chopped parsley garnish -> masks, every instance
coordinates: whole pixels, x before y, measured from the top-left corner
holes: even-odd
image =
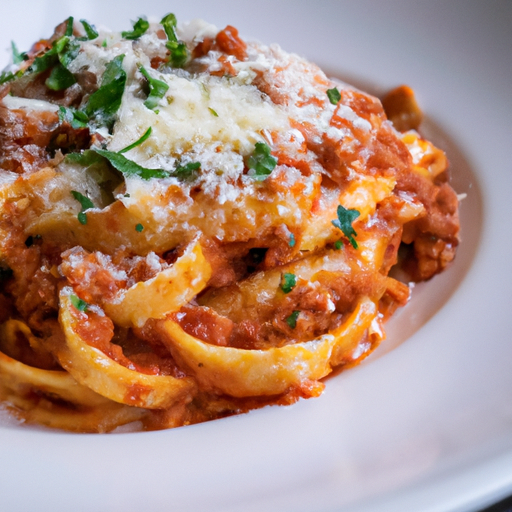
[[[291,315],[286,318],[286,322],[291,329],[295,329],[300,312],[299,310],[294,310]]]
[[[94,25],[89,24],[86,20],[82,19],[79,21],[81,22],[86,33],[86,40],[91,40],[96,39],[99,35]]]
[[[72,107],[68,107],[60,106],[58,115],[61,122],[68,122],[74,129],[87,128],[89,120],[87,116],[83,111],[77,110]]]
[[[185,43],[178,41],[175,31],[177,23],[176,17],[172,12],[163,17],[160,23],[161,23],[168,39],[166,46],[170,53],[169,60],[172,66],[180,68],[184,66],[188,58],[188,51]]]
[[[0,76],[0,85],[2,85],[17,78],[24,72],[20,71],[15,74],[11,73],[13,72],[3,71]]]
[[[337,105],[341,98],[341,94],[337,88],[327,89],[327,95],[331,104],[336,105]]]
[[[216,117],[218,117],[218,113],[212,108],[210,107],[208,108],[210,112],[210,113]]]
[[[126,81],[126,74],[122,66],[124,55],[119,55],[107,64],[102,79],[100,87],[90,96],[88,102],[82,109],[78,110],[72,107],[59,106],[59,118],[61,122],[68,122],[75,129],[84,128],[88,127],[88,123],[92,120],[101,125],[105,125],[110,128],[114,121],[114,116],[119,108],[121,103]],[[66,75],[69,71],[62,69],[57,65],[53,69],[46,84],[51,88],[57,87],[65,85]],[[55,87],[52,82],[47,82],[52,79],[56,80]],[[53,90],[61,90],[56,88]]]
[[[65,36],[69,37],[73,36],[73,33],[74,19],[71,15],[67,20],[65,35]]]
[[[126,176],[137,176],[144,180],[148,180],[152,178],[166,178],[170,175],[168,172],[158,169],[154,169],[144,168],[135,162],[127,159],[122,153],[99,149],[91,149],[78,153],[68,153],[64,159],[68,162],[78,164],[87,167],[104,163],[108,163],[117,170]]]
[[[57,40],[53,42],[52,47],[44,54],[35,58],[34,61],[28,69],[29,72],[38,73],[42,72],[55,66],[60,64],[63,68],[67,69],[69,65],[77,56],[80,48],[80,44],[73,35],[73,17],[68,17],[65,34]],[[60,70],[56,72],[57,75],[50,82],[54,87],[60,83],[70,82],[73,75],[69,72],[69,76],[64,81],[61,77],[65,74]],[[73,84],[76,81],[73,76]],[[62,89],[53,89],[57,91]]]
[[[72,73],[65,68],[61,63],[57,63],[53,68],[48,78],[46,79],[45,84],[50,90],[59,91],[66,89],[75,83],[76,83],[76,80]]]
[[[139,233],[143,231],[144,227],[141,223],[138,223],[135,228],[138,233],[139,231]]]
[[[65,161],[68,162],[78,164],[87,167],[105,162],[105,159],[101,156],[97,154],[94,150],[84,150],[83,152],[69,153],[65,155]]]
[[[140,17],[137,21],[133,23],[133,31],[124,31],[120,34],[126,39],[133,40],[137,39],[143,35],[147,31],[149,27],[149,23],[145,18]]]
[[[149,127],[146,131],[138,140],[126,147],[119,151],[118,153],[123,153],[127,152],[141,144],[148,139],[152,132],[152,127]]]
[[[255,145],[255,150],[249,158],[248,163],[249,168],[255,171],[254,177],[261,180],[270,175],[277,164],[277,158],[271,155],[271,148],[266,144],[258,141]]]
[[[190,162],[184,165],[178,165],[172,173],[172,175],[178,178],[183,179],[187,179],[192,177],[195,171],[199,169],[201,165],[200,162]]]
[[[62,65],[67,69],[70,63],[76,58],[78,54],[80,49],[80,45],[78,41],[74,38],[68,41],[61,52],[59,52],[59,60]]]
[[[288,242],[289,247],[294,247],[296,243],[295,237],[294,233],[290,232],[289,243]]]
[[[53,43],[52,48],[42,55],[36,58],[32,64],[28,69],[28,72],[39,73],[47,70],[53,68],[49,78],[44,83],[52,90],[62,90],[74,84],[76,80],[71,72],[67,69],[69,65],[76,57],[79,51],[79,44],[74,38],[64,35]]]
[[[33,73],[39,73],[51,69],[50,76],[46,79],[45,83],[48,88],[55,91],[63,90],[76,83],[75,77],[68,69],[69,64],[77,57],[80,47],[80,45],[73,35],[73,18],[69,17],[67,22],[65,34],[54,42],[51,48],[42,55],[35,58],[33,63],[29,67],[27,71]],[[13,44],[13,55],[15,50],[14,42]]]
[[[286,294],[291,292],[296,285],[297,283],[297,278],[295,274],[291,273],[283,273],[281,279],[280,289]]]
[[[161,23],[163,27],[167,37],[169,41],[173,41],[178,42],[177,37],[175,31],[177,25],[177,21],[176,17],[173,13],[169,13],[162,18]]]
[[[94,208],[94,204],[90,199],[79,192],[75,191],[71,191],[71,193],[76,200],[81,204],[81,210],[78,215],[78,219],[81,224],[84,225],[87,223],[87,219],[85,211],[90,208]]]
[[[26,60],[27,60],[28,56],[25,52],[19,52],[19,51],[14,41],[11,41],[11,45],[13,64],[19,64]]]
[[[57,63],[58,59],[57,53],[58,52],[54,51],[55,46],[44,54],[35,58],[33,62],[28,69],[29,72],[37,73],[42,72],[50,68]]]
[[[152,178],[165,178],[169,176],[168,172],[158,169],[149,169],[141,166],[135,162],[128,159],[123,155],[119,153],[106,150],[94,149],[92,151],[105,158],[109,161],[112,166],[126,176],[137,176],[145,180],[148,180]]]
[[[360,213],[357,209],[346,209],[340,204],[337,209],[337,219],[331,221],[334,226],[342,231],[349,241],[354,248],[357,249],[358,245],[354,237],[358,235],[357,234],[351,224],[359,217]]]
[[[87,310],[88,306],[87,302],[86,302],[75,295],[73,293],[69,296],[71,304],[80,312],[84,312]]]
[[[94,117],[103,124],[110,126],[113,122],[113,118],[120,106],[126,83],[126,74],[122,65],[125,54],[121,54],[108,63],[102,78],[101,86],[90,96],[87,104],[84,110],[85,113],[90,119]]]
[[[182,42],[178,42],[168,41],[166,45],[170,52],[170,62],[172,66],[178,68],[182,68],[185,64],[188,58],[188,53],[186,45]]]
[[[334,248],[337,250],[340,250],[343,246],[343,242],[341,240],[337,240],[334,244]]]
[[[149,88],[149,94],[147,100],[143,103],[147,108],[153,110],[157,106],[160,99],[162,99],[169,88],[169,85],[162,81],[154,78],[150,76],[147,70],[142,66],[139,69],[142,74],[148,82]]]

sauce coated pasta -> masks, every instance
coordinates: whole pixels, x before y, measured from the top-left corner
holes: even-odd
[[[128,424],[137,430],[165,429],[215,419],[271,404],[287,404],[322,393],[325,377],[336,367],[351,367],[366,357],[384,338],[384,321],[409,299],[410,287],[389,274],[398,263],[413,281],[428,280],[454,260],[459,228],[457,196],[449,184],[446,155],[418,133],[421,114],[410,88],[398,87],[382,101],[325,75],[317,66],[276,46],[244,41],[233,26],[221,30],[199,19],[179,26],[171,13],[156,23],[140,17],[129,30],[115,33],[69,17],[52,35],[21,54],[13,44],[13,63],[1,74],[0,103],[0,398],[5,408],[22,421],[79,432],[107,432]]]

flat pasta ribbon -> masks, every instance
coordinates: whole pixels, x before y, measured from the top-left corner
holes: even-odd
[[[163,340],[169,347],[174,357],[185,364],[193,374],[200,385],[208,389],[217,390],[235,397],[241,397],[280,394],[306,380],[318,380],[330,373],[333,367],[340,359],[356,349],[360,340],[378,313],[378,309],[372,300],[367,298],[360,301],[353,312],[342,325],[330,333],[311,341],[262,350],[250,350],[217,346],[202,341],[188,334],[174,320],[165,320],[161,325]]]
[[[66,338],[55,347],[55,354],[62,366],[80,383],[87,386],[101,395],[117,402],[129,405],[151,409],[168,408],[176,402],[184,399],[195,387],[191,378],[177,378],[165,375],[148,375],[125,367],[116,362],[96,348],[91,346],[77,333],[76,328],[79,321],[72,311],[73,306],[70,299],[71,287],[64,287],[60,293],[60,306],[59,319]]]
[[[105,313],[118,325],[124,327],[136,326],[141,327],[150,318],[164,318],[167,314],[177,311],[186,304],[205,288],[212,273],[211,267],[203,254],[199,240],[196,238],[171,267],[160,272],[153,278],[146,281],[137,283],[122,293],[118,300],[104,303]]]
[[[136,407],[129,407],[112,401],[96,393],[87,387],[80,384],[67,372],[35,368],[13,358],[0,351],[0,396],[11,404],[10,409],[21,420],[46,426],[80,432],[104,432],[112,430],[119,426],[143,419],[147,415],[147,411]],[[35,338],[26,324],[15,320],[10,320],[2,325],[2,342],[8,345],[19,331],[27,337]]]

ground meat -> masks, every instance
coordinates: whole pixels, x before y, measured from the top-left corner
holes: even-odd
[[[46,165],[57,149],[67,152],[80,150],[89,146],[90,138],[88,129],[74,129],[67,123],[60,123],[58,115],[54,110],[9,109],[0,102],[0,168],[20,174],[36,172]]]
[[[9,227],[6,231],[7,235],[0,242],[0,250],[4,264],[12,271],[13,279],[9,279],[4,285],[6,293],[12,297],[17,311],[28,323],[31,328],[37,331],[41,330],[44,320],[49,317],[55,316],[58,309],[58,275],[55,270],[60,257],[53,247],[44,245],[44,241],[32,242],[16,224],[17,212],[16,204],[7,204],[4,208],[12,214],[0,220],[0,228]]]
[[[56,113],[50,111],[18,110],[11,110],[0,104],[0,166],[4,169],[21,174],[36,171],[46,164],[49,158],[47,148],[58,125],[58,117]]]
[[[425,207],[426,215],[405,225],[403,237],[404,242],[413,245],[414,252],[407,265],[407,269],[417,281],[426,280],[440,272],[453,260],[458,242],[459,223],[457,195],[448,183],[435,184],[427,178],[416,173],[400,173],[396,189],[408,192],[413,192]]]
[[[219,315],[213,309],[199,306],[184,306],[179,312],[174,315],[177,321],[186,333],[214,345],[223,346],[227,346],[234,326],[233,322],[227,318]]]
[[[66,277],[80,297],[88,303],[102,303],[103,300],[112,300],[121,288],[126,286],[126,274],[119,274],[108,256],[98,253],[89,253],[80,247],[76,247],[63,253],[63,261],[60,267],[61,274]]]
[[[98,251],[91,253],[80,247],[75,247],[62,253],[62,263],[59,271],[66,277],[83,300],[101,305],[104,301],[112,301],[120,291],[128,288],[139,282],[144,282],[156,276],[158,272],[168,267],[165,261],[154,253],[150,253],[146,257],[138,256],[131,256],[124,248],[120,248],[113,256],[102,253]]]

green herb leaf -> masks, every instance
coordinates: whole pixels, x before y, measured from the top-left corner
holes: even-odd
[[[89,24],[86,20],[82,19],[80,21],[82,24],[86,33],[87,39],[87,40],[91,40],[96,39],[99,35],[94,26],[94,25]]]
[[[73,38],[73,39],[65,35],[54,42],[52,48],[42,55],[37,57],[29,68],[29,71],[36,73],[44,71],[48,69],[60,61],[64,67],[67,67],[72,60],[77,56],[81,45]]]
[[[2,85],[6,83],[15,79],[16,77],[16,75],[11,72],[3,71],[0,76],[0,85]]]
[[[255,145],[255,150],[248,160],[248,165],[250,169],[254,169],[256,179],[263,179],[271,173],[277,164],[277,158],[271,155],[271,148],[266,144],[258,141]]]
[[[337,240],[334,244],[334,248],[337,250],[340,250],[343,246],[343,242],[341,240]]]
[[[26,52],[19,52],[17,47],[13,40],[12,42],[11,40],[11,44],[12,54],[13,64],[19,64],[24,61],[27,60],[28,57]]]
[[[281,277],[281,282],[280,287],[282,291],[286,294],[291,292],[296,285],[297,283],[297,279],[295,274],[291,273],[283,273]]]
[[[80,223],[83,225],[87,224],[87,220],[86,213],[81,211],[81,212],[78,213],[77,217]]]
[[[52,48],[42,55],[35,58],[33,62],[28,69],[29,72],[38,73],[45,71],[50,68],[58,62],[58,56],[56,51]]]
[[[125,56],[126,55],[122,54],[117,56],[111,61],[107,65],[103,74],[102,79],[101,86],[107,86],[111,84],[117,80],[127,76],[123,68],[123,61]]]
[[[94,205],[90,199],[79,192],[75,191],[71,191],[71,193],[76,200],[81,204],[81,210],[78,215],[78,219],[81,224],[85,225],[87,222],[87,218],[85,212],[87,209],[94,208]]]
[[[88,117],[84,112],[77,110],[72,107],[59,106],[59,120],[62,122],[66,122],[70,124],[74,129],[79,129],[88,127]]]
[[[65,162],[78,164],[87,167],[97,164],[104,163],[108,163],[108,159],[107,161],[93,150],[86,150],[80,153],[70,153],[66,154],[65,158]]]
[[[67,20],[65,35],[65,36],[69,37],[73,36],[73,29],[74,19],[71,15]]]
[[[290,236],[288,245],[290,246],[288,247],[294,247],[296,243],[295,237],[294,233],[290,232]]]
[[[126,176],[137,176],[145,180],[148,180],[152,178],[165,178],[170,176],[168,172],[158,169],[149,169],[141,166],[135,162],[128,159],[123,155],[119,153],[106,150],[93,149],[94,152],[108,160],[112,166]]]
[[[66,89],[75,83],[76,83],[76,80],[71,72],[66,69],[61,63],[54,66],[48,78],[46,79],[45,84],[50,90],[59,91]]]
[[[331,104],[336,105],[337,105],[341,98],[341,94],[337,88],[327,89],[327,95]]]
[[[36,73],[40,73],[49,69],[53,68],[51,73],[45,82],[46,85],[49,89],[57,91],[63,90],[74,84],[76,81],[72,73],[67,69],[69,65],[77,56],[81,45],[72,36],[72,17],[69,17],[66,34],[53,43],[52,48],[42,55],[35,58],[33,63],[28,69],[29,72]]]
[[[85,312],[87,309],[89,305],[84,301],[72,293],[69,297],[70,297],[70,301],[73,306],[80,312]]]
[[[294,310],[291,315],[286,318],[286,322],[290,328],[295,329],[297,322],[298,317],[300,313],[300,311],[298,310]]]
[[[114,58],[107,66],[103,75],[101,85],[90,97],[84,111],[89,118],[95,117],[97,121],[108,126],[113,124],[114,116],[121,104],[126,82],[126,73],[122,66],[124,54]]]
[[[212,113],[215,117],[219,117],[218,114],[213,108],[209,107],[208,108],[211,114]]]
[[[337,209],[337,214],[338,218],[332,221],[331,221],[334,226],[342,231],[349,241],[354,248],[357,249],[358,245],[354,237],[354,236],[358,236],[351,224],[359,217],[360,213],[357,209],[346,209],[340,204]]]
[[[137,224],[135,228],[138,233],[139,231],[139,233],[143,231],[144,227],[141,223]]]
[[[187,61],[188,57],[188,50],[185,43],[181,42],[168,41],[166,44],[167,49],[170,51],[169,61],[173,67],[180,68],[184,67]]]
[[[133,40],[137,39],[143,35],[147,31],[149,27],[149,23],[145,18],[140,17],[137,21],[133,23],[133,31],[122,31],[122,37],[127,38],[125,39]]]
[[[75,191],[71,191],[71,193],[76,200],[79,201],[82,207],[82,210],[88,210],[86,209],[94,208],[94,205],[92,201],[86,196],[85,196],[79,192]]]
[[[66,47],[70,40],[70,36],[65,35],[54,41],[54,42],[51,49],[47,52],[50,53],[58,54],[64,51]]]
[[[165,96],[165,94],[169,88],[169,85],[162,81],[154,78],[150,76],[147,70],[142,66],[139,69],[143,76],[147,79],[149,86],[149,94],[147,99],[143,104],[149,109],[154,109],[158,104],[159,100]]]
[[[188,58],[188,51],[185,43],[178,41],[175,31],[177,23],[176,17],[172,12],[163,17],[160,23],[161,23],[168,39],[166,46],[170,53],[169,61],[173,67],[180,68],[184,66]]]
[[[126,147],[119,151],[117,152],[119,153],[123,153],[127,152],[141,144],[146,140],[148,139],[152,132],[152,127],[149,127],[146,131],[138,140]]]
[[[73,39],[68,41],[63,47],[61,51],[58,52],[58,58],[62,65],[66,68],[68,68],[69,64],[76,58],[79,52],[80,48],[80,44],[77,40],[73,38]]]
[[[167,37],[169,41],[177,42],[177,38],[175,33],[175,29],[177,25],[177,21],[176,17],[172,12],[162,18],[161,23],[163,27]]]
[[[180,179],[188,179],[192,177],[195,171],[199,169],[201,165],[200,162],[190,162],[184,165],[178,165],[172,173],[172,175]]]

